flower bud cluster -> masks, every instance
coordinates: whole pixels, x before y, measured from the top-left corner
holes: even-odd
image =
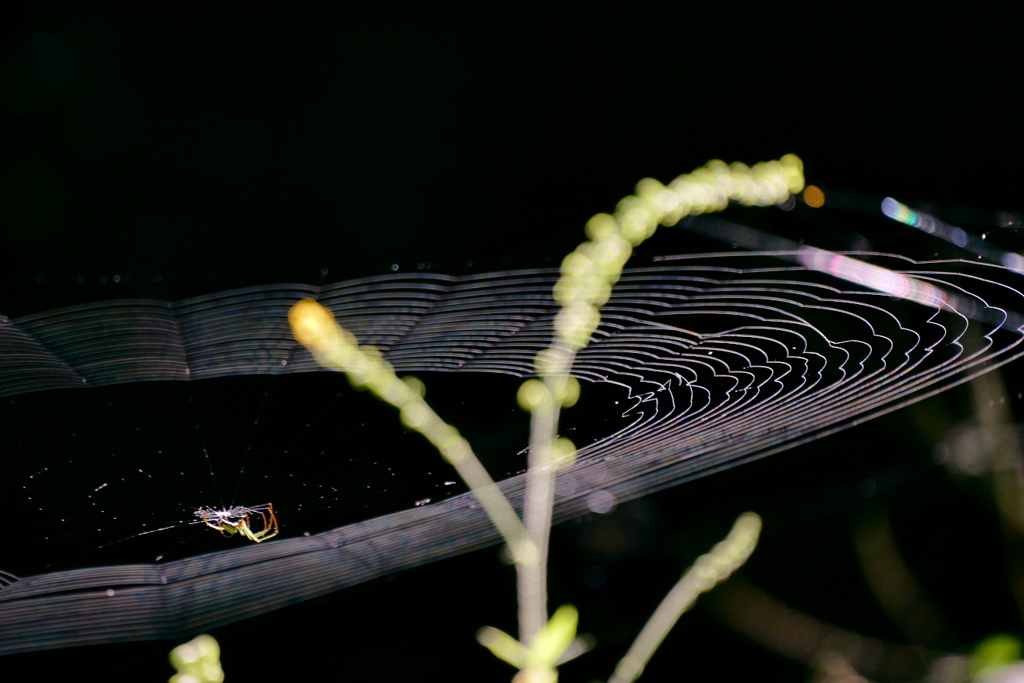
[[[620,201],[614,214],[597,214],[586,225],[587,240],[563,260],[560,278],[554,289],[554,297],[562,307],[555,319],[556,345],[538,355],[534,365],[541,376],[568,374],[573,353],[587,345],[600,322],[599,310],[609,299],[612,288],[619,278],[633,248],[652,236],[659,225],[673,226],[685,216],[723,210],[731,201],[752,207],[780,204],[804,188],[803,165],[797,156],[789,154],[776,161],[761,162],[751,167],[738,162],[730,164],[715,159],[690,174],[681,175],[666,186],[649,177],[638,182],[635,194]],[[559,345],[567,352],[558,352]]]

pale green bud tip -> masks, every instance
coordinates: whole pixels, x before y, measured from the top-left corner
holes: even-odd
[[[415,430],[420,431],[430,422],[430,412],[427,407],[420,403],[409,403],[401,407],[400,416],[403,425]]]
[[[614,217],[606,213],[602,213],[594,216],[587,223],[585,229],[586,234],[589,239],[596,242],[610,235],[618,232],[618,226]]]
[[[578,250],[567,255],[563,260],[561,267],[562,274],[566,276],[575,275],[579,276],[587,272],[593,266],[590,257]]]
[[[1019,637],[1011,634],[1002,633],[990,636],[977,645],[971,654],[970,663],[970,671],[972,675],[972,680],[985,679],[984,674],[993,673],[999,669],[1019,663],[1022,652],[1022,644]],[[992,680],[1000,680],[995,675]],[[1008,677],[1004,680],[1013,680]]]
[[[188,642],[173,649],[170,655],[170,660],[178,673],[170,679],[172,683],[222,683],[224,679],[224,674],[219,661],[220,649],[215,639],[211,636],[203,634]]]
[[[556,399],[560,402],[563,407],[571,407],[578,401],[580,394],[580,385],[577,379],[571,376],[564,376],[551,378],[548,382],[548,386],[553,392]]]
[[[527,653],[527,667],[534,669],[548,669],[554,667],[571,644],[575,638],[578,624],[578,612],[573,605],[563,605],[554,613],[549,621],[529,645]]]
[[[800,192],[804,189],[805,183],[804,168],[802,160],[796,154],[786,154],[780,159],[780,163],[783,167],[788,191],[791,194],[796,194]]]
[[[525,652],[521,644],[513,637],[502,631],[493,627],[486,626],[477,631],[477,641],[492,652],[496,656],[516,668],[521,668],[525,662]]]
[[[418,378],[414,376],[405,376],[402,380],[408,388],[421,398],[425,397],[426,389],[425,384]]]
[[[575,461],[577,453],[577,449],[572,441],[563,437],[558,437],[551,443],[551,453],[552,461],[558,469],[563,469],[571,466]]]
[[[667,188],[658,180],[651,178],[643,178],[636,184],[636,195],[642,198],[649,199],[657,199],[660,194]]]
[[[649,229],[647,224],[643,221],[631,215],[626,215],[623,220],[623,224],[621,230],[621,235],[633,246],[639,245],[653,233],[653,229]]]
[[[171,653],[171,660],[177,665],[185,665],[194,663],[200,660],[214,660],[219,658],[220,651],[217,641],[211,636],[203,634],[173,649]]]
[[[759,533],[762,526],[762,519],[757,513],[751,512],[745,512],[737,520],[734,527],[737,532],[746,533]]]
[[[311,299],[303,299],[294,305],[289,311],[289,320],[295,339],[311,350],[321,349],[333,337],[338,336],[337,327],[332,313],[319,303]]]
[[[523,383],[518,390],[517,399],[519,406],[525,411],[530,412],[534,412],[540,408],[544,403],[551,400],[551,396],[549,390],[541,380],[531,379]]]

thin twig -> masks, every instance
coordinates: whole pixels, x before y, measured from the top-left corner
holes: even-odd
[[[390,366],[373,347],[360,347],[353,336],[340,327],[329,310],[311,299],[303,299],[292,308],[289,317],[295,337],[310,350],[321,365],[345,372],[356,387],[368,389],[382,399],[399,409],[403,424],[425,436],[455,469],[480,502],[483,508],[508,544],[517,563],[525,565],[537,565],[539,554],[520,519],[472,450],[469,444],[456,429],[442,420],[423,398],[423,384],[414,378],[399,379]]]
[[[561,403],[556,400],[544,400],[533,413],[531,421],[531,435],[523,512],[526,529],[539,554],[539,561],[533,565],[517,564],[517,575],[519,596],[520,641],[528,645],[547,622],[547,561],[554,503],[556,465],[552,456],[552,445],[557,434]],[[558,390],[551,378],[546,378],[545,385],[548,389],[549,396],[554,397]],[[566,355],[567,363],[570,367],[575,354],[569,350]]]
[[[655,651],[683,613],[692,606],[700,594],[709,590],[729,576],[747,560],[756,545],[761,527],[761,519],[756,513],[746,512],[738,518],[728,536],[708,553],[700,557],[666,596],[651,617],[627,653],[619,663],[609,683],[631,683],[639,676]]]

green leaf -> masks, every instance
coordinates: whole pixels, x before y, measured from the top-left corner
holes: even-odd
[[[515,638],[496,628],[487,626],[480,629],[477,634],[477,639],[479,643],[490,650],[494,655],[517,669],[522,669],[527,657],[523,647]]]
[[[578,611],[573,605],[563,605],[554,614],[548,623],[537,635],[531,644],[526,655],[528,668],[553,668],[575,639],[578,622]]]
[[[1009,634],[995,634],[981,641],[974,649],[971,656],[970,667],[972,678],[988,670],[1001,668],[1016,663],[1022,659],[1022,643],[1020,637]]]

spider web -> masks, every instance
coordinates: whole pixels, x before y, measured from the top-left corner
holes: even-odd
[[[626,272],[613,293],[591,345],[579,353],[573,372],[619,421],[606,419],[583,440],[577,465],[559,478],[556,519],[566,519],[603,504],[631,499],[820,437],[924,398],[1020,356],[1021,331],[1006,323],[1008,312],[1024,311],[1021,274],[1005,268],[961,260],[916,261],[892,254],[860,253],[846,255],[894,278],[927,284],[949,295],[939,309],[843,281],[805,265],[793,265],[791,252],[690,254]],[[398,372],[487,379],[481,386],[503,389],[495,380],[530,376],[533,357],[550,339],[555,271],[540,269],[458,277],[428,274],[382,276],[319,286],[292,284],[237,290],[175,302],[131,300],[101,303],[20,317],[0,326],[0,393],[7,395],[88,394],[132,382],[199,385],[225,377],[329,378],[291,338],[286,311],[298,298],[316,298],[362,341],[379,347]],[[495,533],[471,495],[461,494],[304,535],[289,532],[267,544],[244,546],[164,563],[92,567],[28,577],[0,591],[1,652],[179,635],[241,619],[379,576],[495,543]],[[514,502],[522,496],[523,476],[506,471],[501,487]],[[65,612],[70,603],[78,616],[70,629]]]
[[[282,377],[236,376],[189,382],[154,382],[122,384],[83,390],[30,393],[5,400],[5,429],[11,461],[2,497],[7,506],[29,512],[33,524],[13,527],[9,540],[14,550],[6,568],[20,575],[108,562],[148,562],[178,558],[238,545],[239,539],[225,540],[205,527],[195,511],[207,507],[219,509],[270,502],[288,513],[280,517],[287,535],[313,533],[413,505],[424,498],[440,499],[461,490],[450,474],[432,458],[396,459],[364,447],[366,433],[381,432],[389,449],[424,455],[425,448],[408,433],[394,428],[394,415],[352,391],[342,378],[325,374]]]

